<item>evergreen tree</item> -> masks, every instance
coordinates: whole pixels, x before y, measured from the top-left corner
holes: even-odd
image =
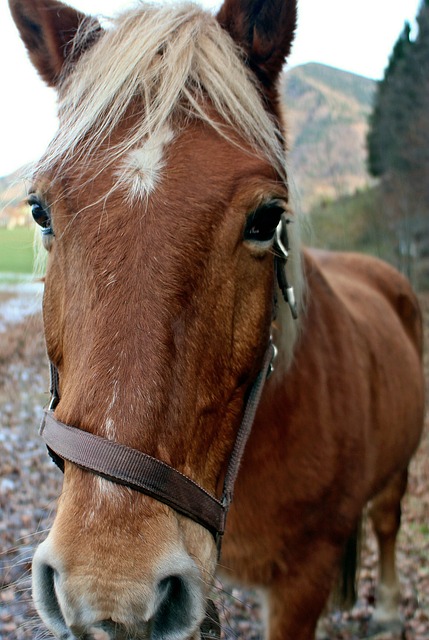
[[[374,109],[370,119],[370,128],[367,140],[369,169],[372,175],[380,178],[385,212],[398,237],[397,243],[401,254],[406,256],[405,271],[410,275],[411,256],[419,243],[429,245],[429,26],[429,0],[423,0],[417,17],[418,33],[413,41],[410,36],[410,25],[406,24],[394,47],[383,79],[378,85]]]
[[[410,38],[411,26],[406,22],[404,28],[393,48],[383,79],[378,84],[373,112],[370,117],[370,126],[367,140],[368,154],[368,164],[370,173],[376,177],[380,177],[388,170],[391,160],[394,155],[394,149],[397,138],[398,128],[401,117],[395,101],[395,95],[398,83],[402,81],[402,67],[412,44]]]

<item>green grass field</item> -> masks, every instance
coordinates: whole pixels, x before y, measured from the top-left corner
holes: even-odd
[[[25,227],[18,227],[14,229],[0,229],[0,272],[5,272],[21,274],[32,273],[33,267],[33,243],[34,229]]]

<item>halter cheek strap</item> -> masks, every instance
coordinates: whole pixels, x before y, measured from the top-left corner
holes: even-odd
[[[229,461],[220,500],[208,492],[197,483],[167,464],[140,451],[90,433],[63,423],[56,418],[52,409],[59,402],[58,372],[55,366],[51,363],[51,390],[52,398],[50,409],[45,410],[39,433],[43,438],[54,461],[63,472],[64,459],[109,480],[146,494],[164,503],[208,529],[214,535],[219,552],[225,526],[226,516],[233,497],[234,486],[247,441],[249,436],[265,382],[270,373],[276,350],[270,340],[264,359],[262,368],[250,390],[244,414]]]

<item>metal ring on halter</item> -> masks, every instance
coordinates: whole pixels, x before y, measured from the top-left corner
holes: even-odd
[[[298,315],[297,306],[293,286],[290,285],[287,279],[286,270],[286,266],[289,256],[289,244],[287,230],[288,221],[283,215],[276,229],[275,238],[273,247],[275,252],[275,268],[278,284],[283,296],[285,302],[289,305],[293,318],[297,319]]]
[[[285,233],[287,238],[286,224],[288,224],[283,215],[281,219],[277,226],[275,234],[275,240],[274,245],[276,250],[282,255],[279,257],[287,261],[289,257],[289,246],[285,247],[283,241],[282,234]]]
[[[276,359],[278,354],[278,349],[274,343],[273,344],[272,335],[270,338],[273,351],[272,359],[269,365],[267,373],[267,379],[269,379],[273,373],[275,368],[274,365]]]

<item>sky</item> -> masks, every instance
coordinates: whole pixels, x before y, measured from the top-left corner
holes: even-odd
[[[298,29],[292,53],[288,61],[289,67],[310,62],[319,62],[374,79],[381,79],[393,46],[406,20],[413,24],[421,0],[303,0],[299,0]],[[0,0],[0,61],[1,66],[0,121],[0,176],[6,175],[26,164],[39,159],[55,132],[57,123],[54,90],[46,87],[32,66],[9,13],[7,0]],[[69,3],[85,13],[110,15],[132,5],[132,0],[70,0]],[[221,4],[215,0],[200,0],[203,5],[210,9],[217,9]]]

